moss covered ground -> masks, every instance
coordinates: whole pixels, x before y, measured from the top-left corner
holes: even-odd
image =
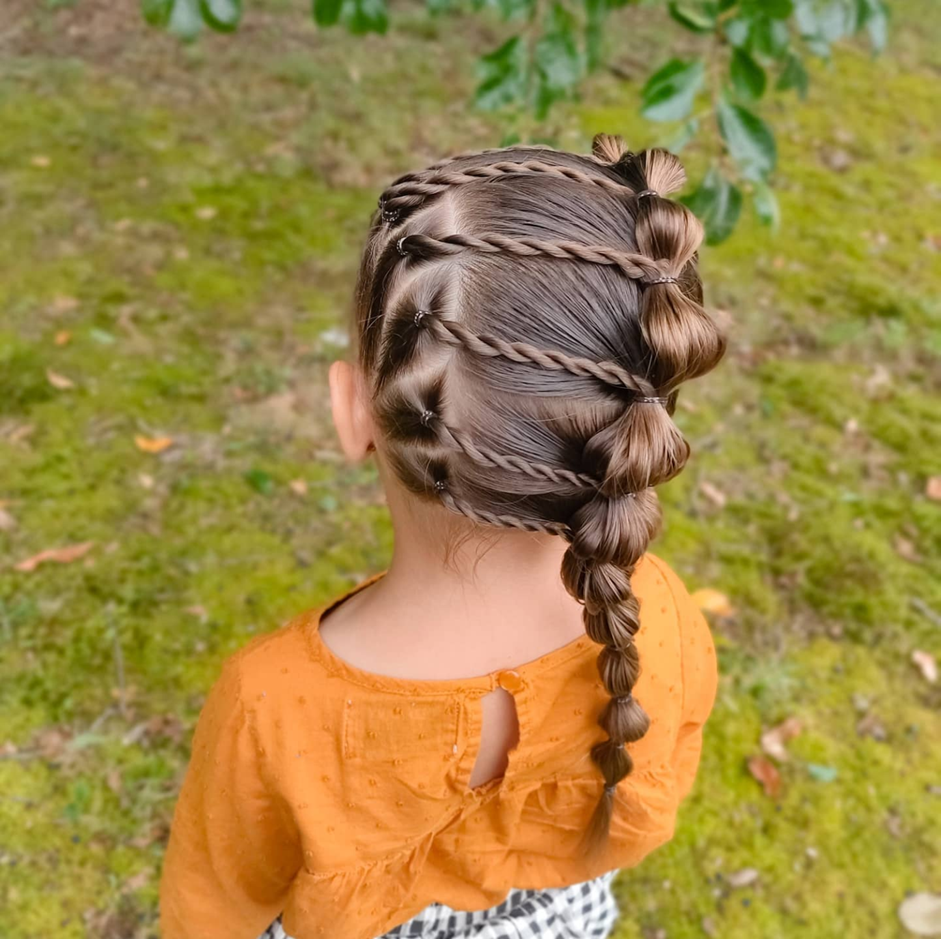
[[[391,537],[372,469],[344,466],[325,423],[323,368],[345,348],[344,326],[359,244],[378,189],[396,173],[459,148],[494,145],[516,128],[468,109],[473,54],[498,39],[500,28],[402,14],[393,36],[361,40],[313,31],[299,4],[256,0],[240,34],[185,48],[138,25],[136,12],[86,0],[76,6],[14,2],[0,35],[0,823],[0,937],[121,938],[155,936],[156,885],[167,828],[199,704],[226,654],[295,611],[317,604],[385,562]],[[908,892],[941,889],[941,685],[928,683],[911,661],[916,649],[941,658],[941,502],[928,498],[928,479],[941,473],[941,119],[941,78],[933,58],[941,39],[941,15],[933,0],[898,0],[890,54],[878,61],[852,46],[815,71],[808,101],[775,101],[768,111],[780,133],[783,228],[777,236],[746,221],[731,242],[703,254],[710,303],[730,325],[733,346],[723,369],[688,390],[678,416],[697,453],[686,473],[664,489],[668,526],[657,548],[691,584],[729,598],[714,620],[724,674],[699,781],[672,844],[618,881],[624,914],[617,939],[902,937],[895,909]],[[626,60],[618,74],[593,78],[580,101],[560,107],[541,132],[560,145],[584,148],[594,130],[619,131],[641,146],[661,132],[637,118],[638,79],[677,34],[645,13],[637,33],[614,32]],[[802,724],[772,796],[747,771],[763,732],[790,717]],[[42,549],[94,543],[73,562],[14,569]],[[695,173],[707,156],[693,147],[687,159]]]

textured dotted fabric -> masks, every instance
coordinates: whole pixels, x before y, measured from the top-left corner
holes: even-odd
[[[618,918],[618,907],[610,887],[615,871],[590,881],[554,890],[511,890],[506,900],[491,909],[469,912],[456,910],[435,902],[406,922],[388,931],[381,939],[606,939]],[[277,920],[257,939],[295,939],[285,934],[281,921]]]
[[[699,759],[703,725],[713,704],[717,680],[714,647],[706,624],[678,577],[662,561],[646,554],[631,580],[641,606],[641,627],[636,637],[643,670],[634,692],[652,719],[647,736],[629,747],[636,769],[618,785],[609,839],[603,850],[588,856],[582,839],[604,784],[588,753],[592,744],[605,738],[596,720],[608,698],[596,673],[597,646],[586,636],[516,668],[467,679],[412,681],[363,672],[338,659],[319,638],[320,611],[305,613],[275,632],[254,641],[227,662],[198,722],[189,769],[177,804],[161,885],[161,922],[163,939],[256,939],[280,915],[285,932],[296,939],[376,939],[436,902],[453,910],[483,911],[505,902],[511,890],[553,890],[591,881],[608,872],[635,865],[672,835],[678,804],[691,787]],[[521,736],[503,777],[474,789],[468,787],[481,730],[481,697],[498,686],[514,695]]]

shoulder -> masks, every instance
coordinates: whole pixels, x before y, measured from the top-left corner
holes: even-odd
[[[682,580],[664,561],[651,555],[646,555],[650,562],[650,568],[668,593],[675,615],[686,709],[710,711],[715,696],[717,677],[717,665],[715,644],[707,622],[700,608]]]
[[[319,617],[319,608],[298,615],[277,629],[253,639],[224,661],[219,676],[210,693],[206,707],[240,707],[251,718],[262,712],[284,714],[285,709],[297,704],[298,699],[305,694],[312,698],[328,690],[327,676],[312,641]]]
[[[660,557],[648,552],[643,557],[637,566],[635,577],[639,578],[642,586],[652,586],[659,587],[673,596],[676,602],[685,604],[688,600],[689,593],[683,581],[670,565]]]

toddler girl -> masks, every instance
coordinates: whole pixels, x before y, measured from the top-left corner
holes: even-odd
[[[617,913],[609,886],[615,870],[632,866],[671,836],[678,805],[692,784],[716,683],[714,651],[705,623],[672,570],[645,551],[661,520],[653,487],[681,471],[689,448],[671,419],[680,383],[712,369],[723,353],[723,339],[704,310],[695,260],[703,229],[685,206],[665,198],[685,182],[681,166],[667,151],[626,152],[619,139],[601,135],[590,157],[525,146],[463,155],[400,178],[383,194],[364,255],[356,295],[357,364],[335,363],[329,375],[334,418],[344,452],[354,460],[376,455],[397,538],[391,567],[321,611],[306,613],[230,658],[202,713],[172,830],[160,895],[163,939],[373,939],[382,935],[480,939],[607,936]]]

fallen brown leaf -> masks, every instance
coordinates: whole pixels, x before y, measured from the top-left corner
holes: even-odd
[[[7,434],[7,440],[12,443],[19,443],[28,439],[35,432],[35,425],[29,424],[23,424],[13,428]]]
[[[863,717],[857,724],[856,729],[858,735],[862,737],[870,737],[878,742],[882,742],[886,741],[888,736],[885,727],[881,721],[874,713],[870,712]]]
[[[918,563],[921,559],[916,546],[912,540],[901,535],[897,535],[894,540],[894,545],[896,553],[905,560],[914,563]]]
[[[781,762],[785,762],[790,758],[785,746],[785,743],[799,735],[803,729],[800,721],[796,718],[790,717],[780,724],[762,734],[760,740],[761,749],[769,756]]]
[[[699,483],[699,488],[702,493],[712,504],[721,509],[725,507],[727,500],[725,493],[715,485],[705,480]]]
[[[122,888],[122,893],[135,892],[141,889],[151,881],[154,873],[153,869],[148,867],[131,876],[124,884]]]
[[[50,385],[59,390],[69,390],[75,388],[75,382],[67,377],[47,369],[45,374]]]
[[[165,840],[168,834],[168,828],[166,824],[158,821],[151,824],[128,842],[130,846],[140,849],[145,849],[151,845]]]
[[[106,779],[106,783],[108,787],[114,795],[119,796],[123,793],[123,778],[119,769],[114,768],[108,772]]]
[[[753,756],[748,759],[748,769],[753,778],[761,784],[766,795],[771,798],[777,798],[781,788],[781,777],[776,767],[767,758],[760,756]]]
[[[693,592],[691,598],[700,610],[722,617],[732,616],[735,612],[727,596],[719,591],[711,588],[703,588]]]
[[[0,531],[11,531],[17,527],[16,519],[8,512],[6,510],[2,504],[0,504]]]
[[[301,479],[296,479],[289,482],[289,487],[297,496],[306,496],[308,491],[308,486],[305,480]]]
[[[75,297],[67,295],[56,295],[51,302],[51,308],[54,313],[61,314],[70,312],[76,309],[79,305],[79,301]]]
[[[54,342],[56,346],[65,346],[71,341],[71,332],[65,330],[61,330],[56,333],[54,337]]]
[[[21,572],[31,572],[45,562],[70,563],[79,559],[89,552],[95,543],[90,541],[59,548],[47,549],[15,565],[14,569]]]
[[[941,501],[941,476],[932,476],[927,481],[925,491],[926,496],[930,499],[936,501]]]
[[[746,887],[756,882],[760,876],[759,871],[754,868],[745,868],[728,875],[725,879],[729,886],[736,888]]]
[[[911,659],[913,664],[918,668],[925,680],[932,684],[937,682],[939,673],[937,663],[933,655],[923,650],[915,650],[912,654]]]
[[[898,916],[905,929],[912,934],[920,936],[941,936],[941,894],[917,893],[906,898],[900,905],[898,909]]]
[[[135,435],[134,440],[135,444],[139,450],[146,453],[157,454],[162,452],[169,448],[173,443],[173,439],[167,436],[152,438],[140,435]]]

